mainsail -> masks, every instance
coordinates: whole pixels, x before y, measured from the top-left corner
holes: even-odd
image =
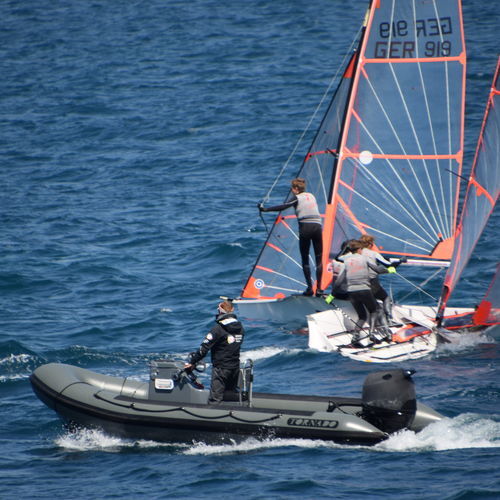
[[[403,256],[428,259],[450,259],[455,229],[460,175],[462,166],[465,77],[465,53],[460,1],[420,1],[382,0],[374,2],[370,13],[365,40],[361,50],[341,143],[335,183],[326,218],[334,221],[325,229],[332,248],[338,247],[341,240],[358,237],[361,232],[375,235],[378,249],[389,256]]]
[[[332,253],[337,253],[342,241],[367,233],[375,235],[378,250],[389,256],[403,256],[432,260],[450,260],[453,248],[463,150],[465,75],[465,50],[460,0],[373,0],[357,52],[351,60],[298,175],[307,179],[307,190],[316,195],[324,222],[323,282],[319,286],[324,290],[332,279],[327,267]],[[285,212],[278,216],[242,294],[243,298],[278,298],[302,291],[305,287],[298,250],[297,222],[294,215]]]
[[[458,226],[452,261],[445,277],[441,301],[438,310],[438,318],[442,318],[445,307],[464,269],[467,264],[498,199],[500,190],[500,58],[499,56],[492,86],[489,95],[473,164]],[[498,285],[498,279],[494,279],[489,294],[498,298],[498,291],[495,296],[494,290]],[[497,301],[496,308],[500,306]]]

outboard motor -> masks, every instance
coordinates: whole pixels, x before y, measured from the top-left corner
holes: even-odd
[[[410,426],[414,419],[416,412],[416,395],[414,383],[411,376],[416,371],[412,370],[395,369],[386,371],[381,371],[370,374],[366,377],[363,387],[362,398],[362,417],[367,421],[384,432],[392,433]]]

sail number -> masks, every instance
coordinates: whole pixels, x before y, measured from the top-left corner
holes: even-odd
[[[453,33],[452,22],[450,17],[443,17],[439,18],[433,18],[416,20],[414,24],[404,20],[400,20],[392,22],[383,22],[379,24],[379,35],[381,39],[390,39],[375,42],[375,58],[412,58],[420,56],[431,57],[445,57],[450,55],[452,50],[452,43],[448,40],[443,40],[442,37]],[[420,38],[437,37],[438,35],[442,40],[428,40],[419,47],[419,52],[417,54],[417,45],[416,41]],[[410,37],[416,40],[393,40],[393,38],[403,38]]]

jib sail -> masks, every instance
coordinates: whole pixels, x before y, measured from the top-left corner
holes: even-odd
[[[305,285],[298,245],[298,226],[295,214],[289,213],[283,213],[277,217],[251,274],[242,293],[242,297],[249,298],[278,298],[303,291]],[[320,212],[324,216],[329,199],[334,172],[338,145],[345,113],[346,104],[352,80],[352,72],[356,55],[354,54],[347,65],[341,80],[297,176],[305,179],[307,184],[307,190],[315,194]]]

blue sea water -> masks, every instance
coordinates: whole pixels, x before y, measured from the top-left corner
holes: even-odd
[[[213,317],[219,295],[238,295],[266,236],[255,206],[267,191],[310,118],[357,31],[367,5],[366,0],[141,1],[107,2],[4,0],[0,5],[0,187],[1,258],[0,275],[0,498],[168,498],[238,496],[250,499],[287,498],[352,498],[451,499],[500,498],[500,396],[499,343],[487,338],[466,337],[460,346],[441,347],[433,356],[404,364],[418,371],[414,377],[420,399],[447,417],[418,435],[406,431],[373,448],[342,446],[325,442],[294,440],[247,441],[235,445],[169,444],[118,439],[93,430],[69,434],[55,415],[34,396],[27,377],[39,364],[55,361],[73,364],[111,375],[146,377],[150,360],[168,355],[182,359],[198,345]],[[256,361],[255,390],[264,391],[356,396],[372,366],[307,349],[307,337],[275,324],[247,321],[244,357]],[[499,9],[495,2],[464,0],[464,21],[468,52],[465,154],[469,169],[498,52]],[[497,210],[451,302],[460,306],[473,306],[481,296],[499,258]],[[307,139],[292,162],[292,176],[307,148]]]

